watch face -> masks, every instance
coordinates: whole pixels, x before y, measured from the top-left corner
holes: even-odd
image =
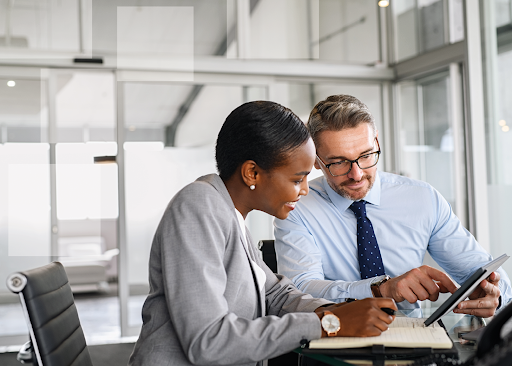
[[[322,317],[321,323],[323,328],[328,334],[332,333],[336,333],[340,328],[340,322],[338,317],[332,314],[327,314]]]

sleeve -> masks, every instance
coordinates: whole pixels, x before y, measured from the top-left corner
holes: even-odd
[[[432,188],[432,200],[435,205],[434,209],[436,213],[432,231],[428,247],[428,251],[434,260],[456,281],[461,284],[478,268],[492,260],[492,256],[480,245],[469,231],[465,229],[458,218],[453,212],[450,205],[438,191]],[[498,271],[500,275],[499,287],[502,299],[502,309],[512,298],[512,293],[510,279],[504,270],[501,267]]]
[[[290,279],[282,275],[276,274],[272,272],[259,255],[253,253],[257,264],[265,273],[266,278],[265,289],[266,315],[272,315],[283,316],[290,313],[301,312],[311,312],[321,306],[334,303],[322,298],[315,298],[309,294],[303,292],[297,289]],[[256,250],[254,244],[251,247],[252,252]]]
[[[320,321],[315,313],[295,313],[285,317],[265,316],[254,320],[241,317],[229,311],[228,305],[224,292],[228,286],[224,260],[227,242],[232,231],[228,218],[232,215],[218,194],[207,190],[189,186],[173,201],[164,215],[159,228],[158,238],[160,242],[163,279],[169,315],[184,352],[191,363],[208,365],[239,364],[254,362],[286,352],[298,347],[302,339],[315,339],[321,336]]]
[[[322,254],[312,234],[308,230],[294,210],[286,220],[274,219],[275,244],[278,266],[278,272],[291,279],[298,289],[318,298],[324,298],[334,302],[342,302],[349,298],[355,298],[359,299],[373,297],[370,286],[377,279],[373,278],[357,281],[325,280],[322,262]]]

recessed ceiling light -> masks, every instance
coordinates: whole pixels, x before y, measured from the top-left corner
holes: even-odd
[[[12,80],[10,80],[7,82],[7,86],[12,87],[14,87],[16,84],[16,82]]]
[[[504,120],[500,120],[499,123],[500,126],[505,126],[506,125],[506,121]]]
[[[504,132],[508,132],[509,130],[509,126],[506,126],[506,125],[502,127],[502,131]]]
[[[378,2],[379,7],[387,7],[389,5],[389,1],[383,0],[382,0]]]
[[[136,127],[134,126],[129,126],[128,130],[129,128],[129,132],[130,130],[132,132],[136,130]]]

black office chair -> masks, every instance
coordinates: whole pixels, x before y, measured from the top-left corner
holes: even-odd
[[[260,240],[258,243],[258,249],[262,251],[263,260],[271,270],[275,273],[277,273],[277,259],[275,249],[275,240]],[[295,366],[301,363],[297,353],[290,352],[268,360],[268,366]]]
[[[58,262],[54,262],[45,266],[26,271],[11,274],[7,279],[7,287],[13,292],[19,294],[21,303],[28,325],[33,355],[32,360],[35,365],[44,366],[93,366],[87,347],[72,293],[64,267]]]
[[[262,251],[263,256],[263,260],[271,270],[275,273],[277,273],[277,260],[275,251],[274,240],[260,240],[258,243],[258,249]]]

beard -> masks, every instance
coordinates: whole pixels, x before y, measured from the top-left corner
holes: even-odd
[[[375,181],[376,174],[372,175],[366,174],[361,178],[361,181],[366,180],[369,182],[368,186],[359,190],[355,191],[349,191],[343,187],[356,183],[356,181],[352,179],[347,180],[336,186],[332,184],[328,181],[329,186],[337,193],[343,197],[354,201],[359,200],[365,197],[371,189]]]

